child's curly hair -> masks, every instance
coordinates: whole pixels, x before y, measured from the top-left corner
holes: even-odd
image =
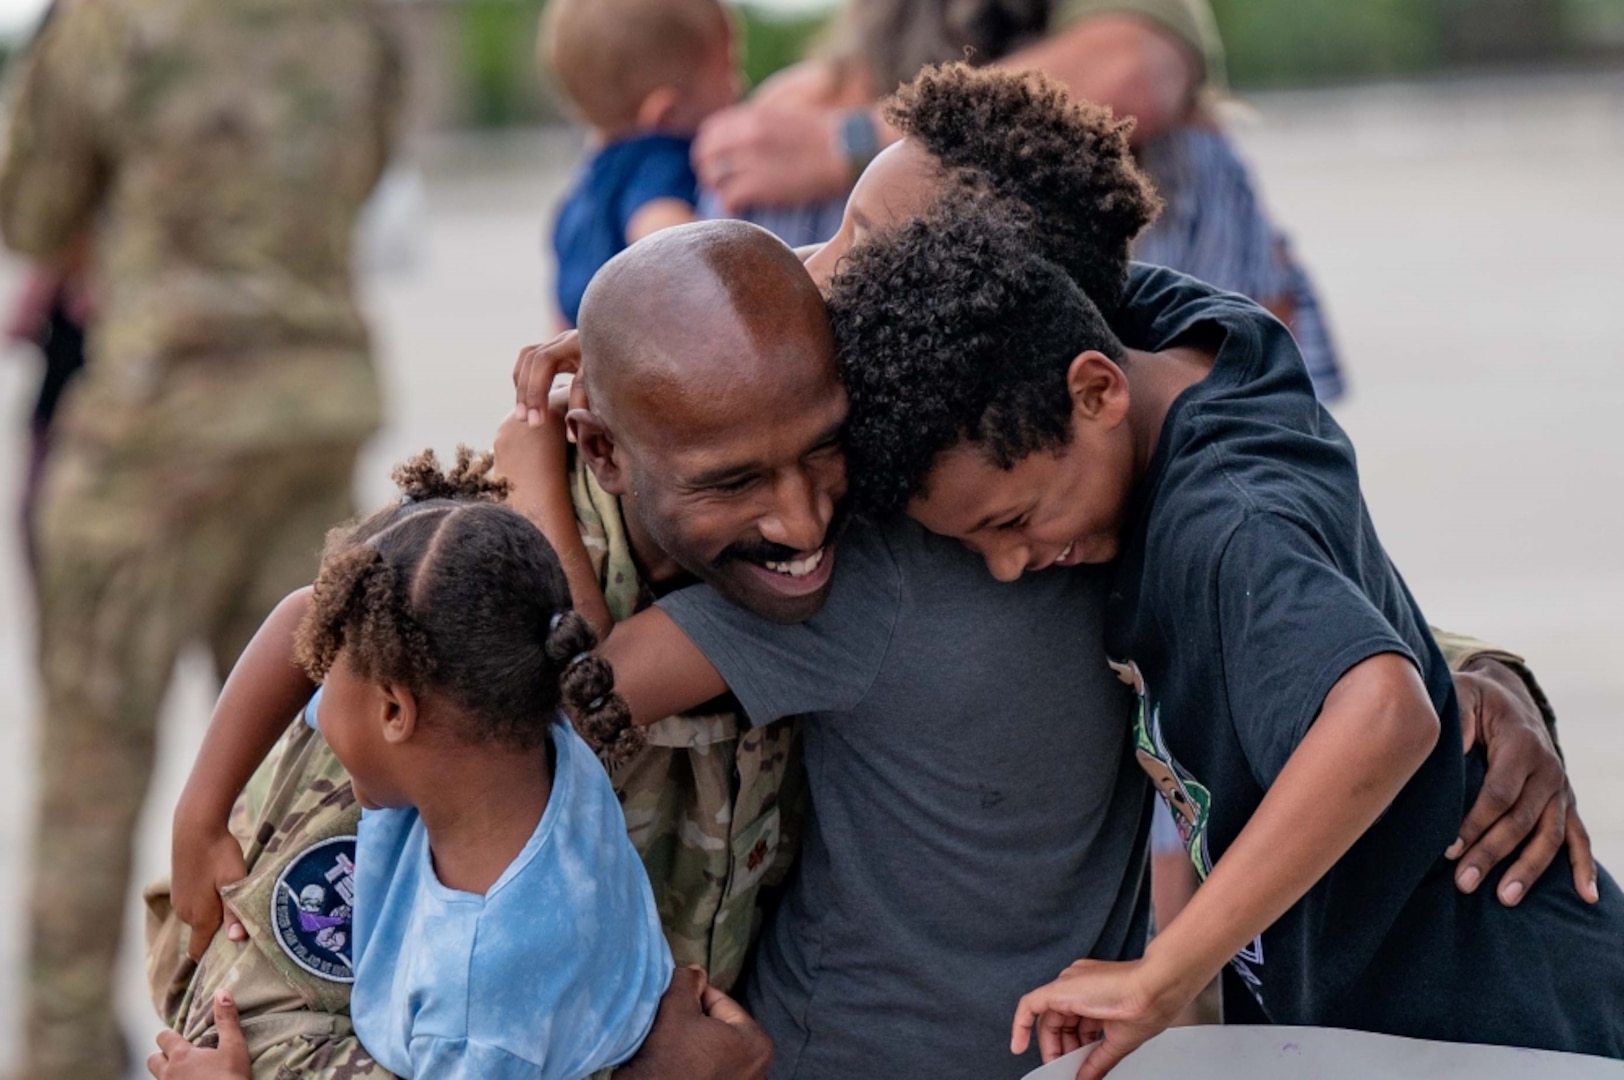
[[[1026,207],[1042,226],[1033,233],[1041,254],[1064,269],[1108,318],[1114,313],[1125,286],[1132,242],[1158,215],[1163,202],[1134,160],[1128,140],[1133,120],[1116,120],[1109,108],[1072,99],[1063,84],[1036,71],[1018,73],[957,63],[926,67],[885,103],[885,118],[905,136],[916,140],[962,184]]]
[[[531,750],[542,744],[563,705],[581,735],[611,766],[626,761],[642,746],[642,736],[614,687],[611,666],[591,652],[597,640],[588,622],[570,608],[568,584],[555,553],[533,524],[501,503],[508,485],[491,475],[492,458],[459,446],[454,466],[445,471],[429,449],[394,470],[402,499],[364,519],[329,533],[310,609],[298,631],[295,656],[313,680],[322,681],[341,651],[357,677],[442,694],[476,721],[457,737]]]
[[[1095,349],[1121,364],[1127,355],[1097,308],[1063,269],[1040,254],[1037,225],[1024,206],[950,189],[925,216],[879,234],[854,247],[830,286],[829,308],[850,407],[844,437],[854,509],[868,517],[882,517],[901,510],[922,491],[939,454],[967,441],[978,446],[992,464],[1007,470],[1032,453],[1057,448],[1070,442],[1072,406],[1066,378],[1073,358]]]

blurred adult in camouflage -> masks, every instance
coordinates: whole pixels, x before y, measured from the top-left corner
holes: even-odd
[[[1131,136],[1136,156],[1164,199],[1164,213],[1136,242],[1134,257],[1184,272],[1260,302],[1292,327],[1321,400],[1335,400],[1344,391],[1335,351],[1311,282],[1257,196],[1248,170],[1219,124],[1213,107],[1227,87],[1224,47],[1208,0],[844,0],[824,54],[769,79],[749,102],[708,117],[695,144],[695,162],[710,213],[742,214],[798,245],[825,241],[837,231],[846,193],[868,161],[899,134],[885,123],[876,102],[929,64],[958,61],[1043,71],[1065,84],[1074,97],[1100,103],[1137,122]]]
[[[0,168],[0,228],[9,247],[41,261],[56,258],[88,230],[98,306],[86,377],[69,392],[40,507],[40,658],[44,706],[40,809],[34,870],[25,1075],[35,1079],[120,1077],[126,1062],[111,993],[134,825],[150,771],[156,713],[181,646],[202,640],[223,672],[273,604],[312,574],[323,529],[351,512],[350,477],[358,447],[380,422],[379,391],[351,281],[351,228],[388,155],[402,89],[399,61],[374,11],[360,0],[78,0],[55,13],[12,86],[9,139]]]

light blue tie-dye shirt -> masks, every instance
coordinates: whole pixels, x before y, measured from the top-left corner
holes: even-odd
[[[450,889],[440,883],[431,863],[427,832],[416,810],[365,811],[357,838],[352,1019],[361,1042],[380,1064],[400,1077],[440,1080],[576,1080],[629,1059],[647,1035],[674,968],[645,871],[627,836],[622,812],[600,762],[563,720],[553,730],[557,761],[550,800],[532,838],[484,896]],[[319,695],[306,712],[314,727]]]

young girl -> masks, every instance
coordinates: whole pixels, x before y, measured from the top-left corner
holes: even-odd
[[[353,968],[351,1012],[357,1035],[379,1063],[401,1077],[536,1077],[576,1080],[628,1060],[647,1035],[673,968],[651,891],[604,770],[582,733],[620,760],[638,746],[607,664],[590,653],[596,639],[583,618],[570,609],[567,585],[554,553],[532,524],[497,502],[505,487],[488,478],[489,462],[464,453],[446,476],[428,452],[396,471],[403,498],[354,526],[334,530],[298,629],[295,658],[320,690],[304,711],[350,775],[362,815],[352,874],[317,875],[287,884],[288,933],[307,962]],[[187,793],[192,807],[201,805],[207,777],[239,779],[252,771],[275,732],[264,708],[219,708]],[[221,704],[242,702],[260,655],[251,647]]]

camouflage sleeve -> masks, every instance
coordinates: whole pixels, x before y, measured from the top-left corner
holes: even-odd
[[[352,863],[359,810],[346,774],[319,736],[301,720],[295,720],[256,776],[235,815],[233,830],[244,842],[249,877],[222,890],[226,905],[248,931],[248,941],[235,942],[218,932],[197,963],[185,956],[187,930],[170,907],[167,881],[146,889],[148,977],[154,1003],[162,1021],[198,1046],[216,1043],[211,1004],[216,991],[229,987],[236,1001],[256,1080],[393,1080],[392,1075],[370,1057],[355,1035],[348,1013],[350,982],[347,943]],[[308,899],[318,911],[341,920],[337,926],[319,931],[301,926],[298,915]]]
[[[1475,661],[1486,659],[1498,662],[1513,672],[1522,682],[1539,709],[1559,753],[1555,712],[1543,688],[1523,657],[1477,639],[1431,626],[1431,631],[1452,671],[1459,672]]]
[[[9,88],[7,141],[0,162],[0,232],[11,249],[40,259],[62,254],[90,225],[109,172],[104,136],[108,123],[107,107],[117,99],[115,86],[119,76],[119,28],[108,5],[94,0],[63,5],[25,55]]]

